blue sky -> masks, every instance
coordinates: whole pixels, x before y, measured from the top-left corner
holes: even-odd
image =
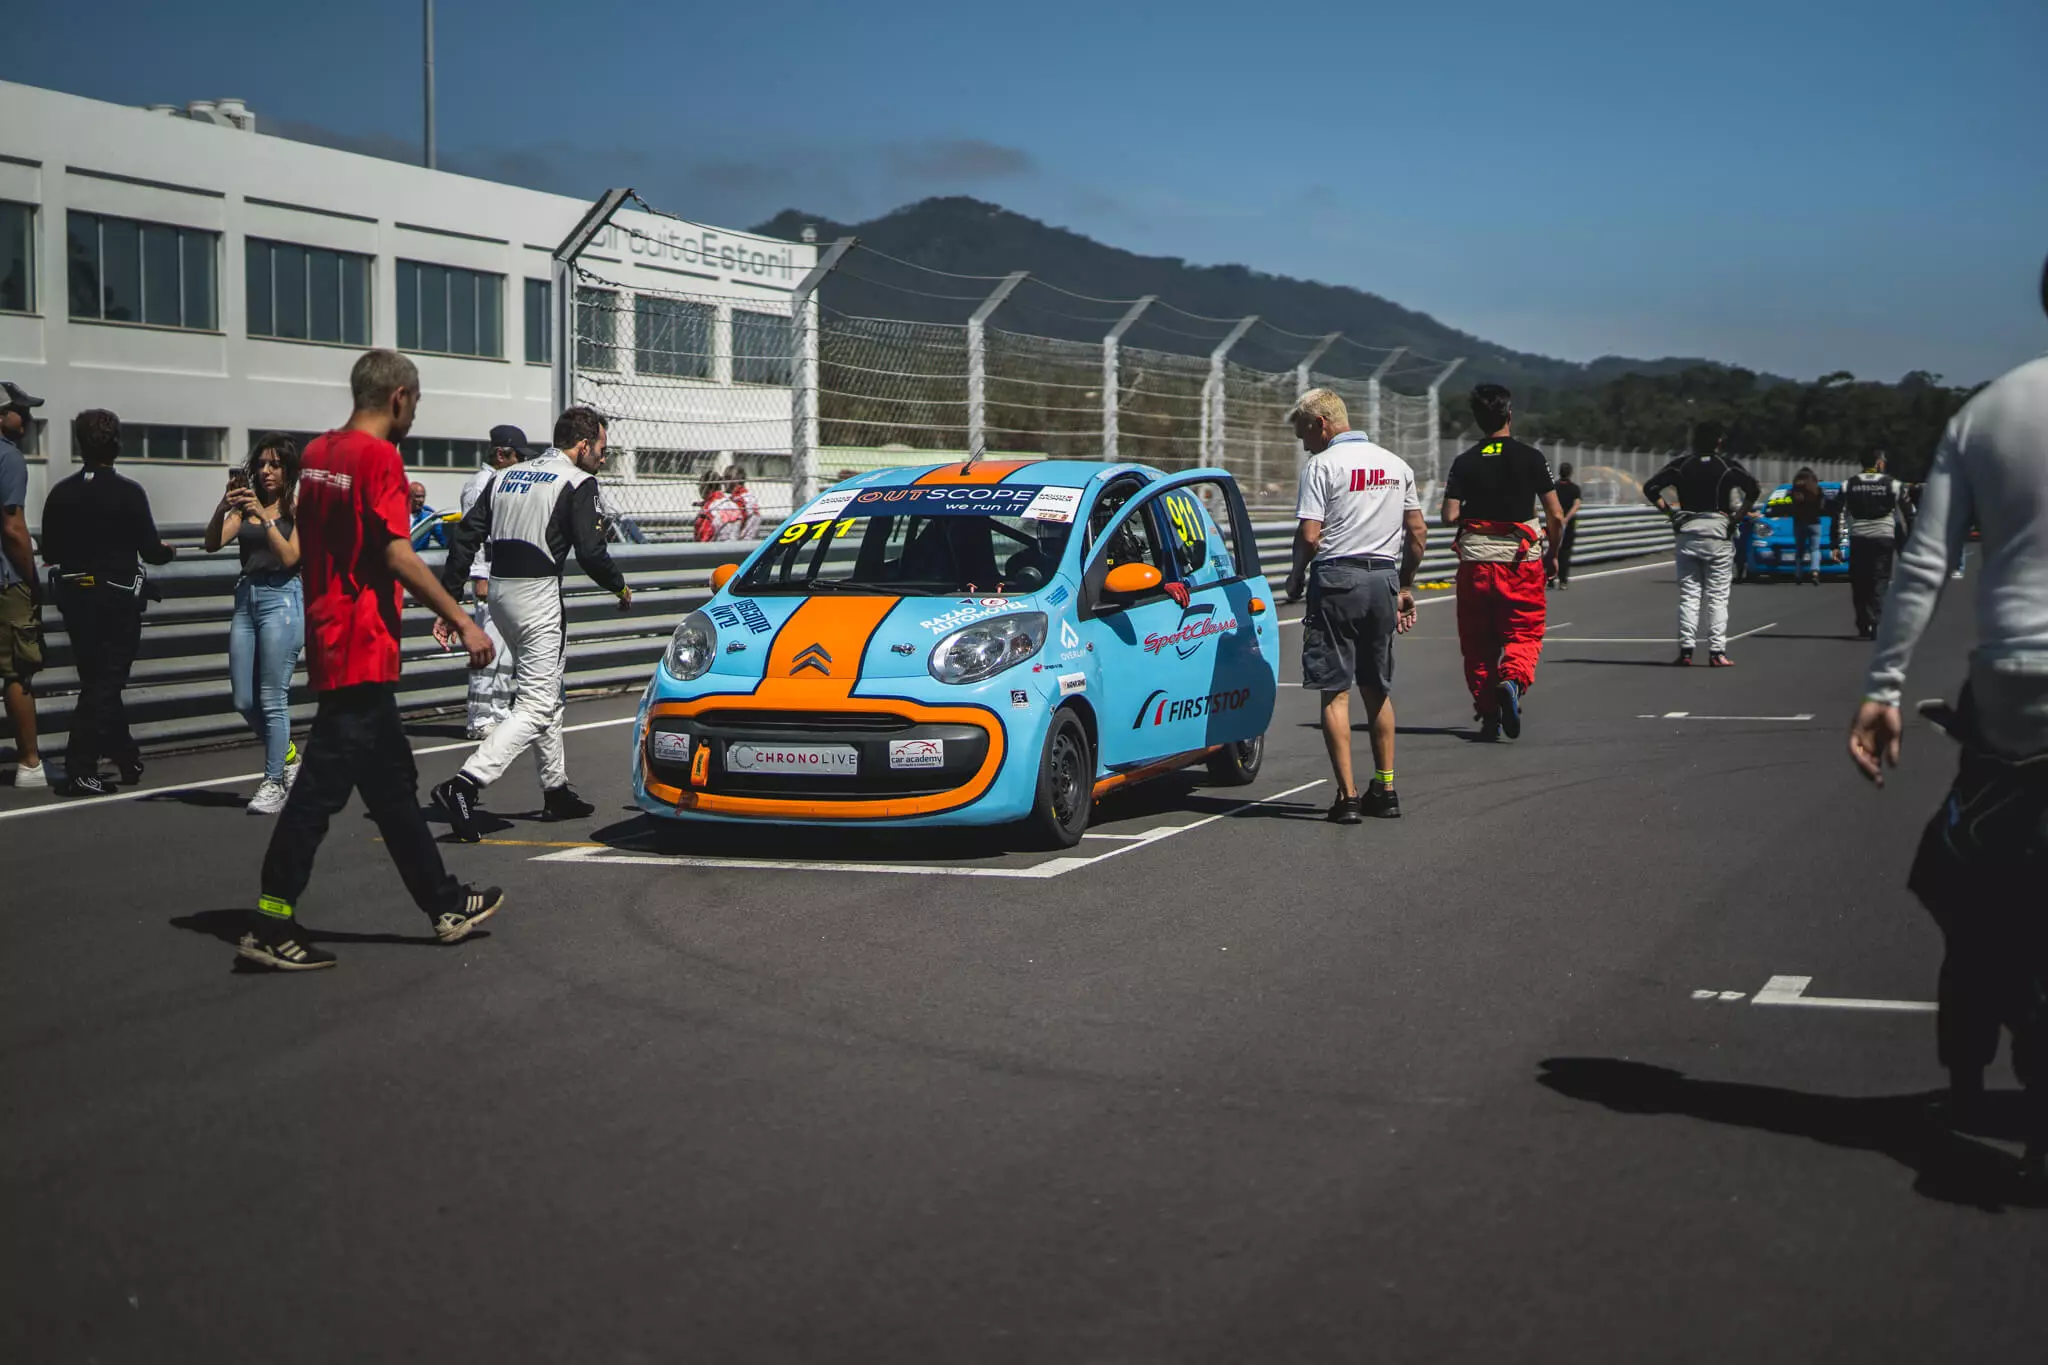
[[[1515,348],[1562,356],[1697,354],[1803,378],[1838,368],[1885,380],[1919,367],[1972,383],[2048,349],[2035,287],[2048,245],[2048,3],[1953,0],[1944,6],[1865,0],[1409,5],[1039,3],[997,6],[903,0],[760,5],[438,0],[439,125],[443,165],[581,195],[629,182],[663,207],[713,223],[744,227],[788,206],[852,221],[934,193],[968,193],[1127,248],[1359,286]],[[420,130],[419,0],[367,0],[327,7],[225,0],[203,4],[14,2],[7,77],[132,104],[239,94],[271,122],[320,129],[352,145],[411,153]]]

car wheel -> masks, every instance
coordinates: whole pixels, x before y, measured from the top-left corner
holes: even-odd
[[[1262,765],[1265,735],[1255,737],[1222,746],[1207,759],[1207,768],[1211,779],[1220,785],[1233,786],[1247,785],[1255,781]]]
[[[1055,712],[1042,751],[1034,808],[1024,824],[1034,845],[1068,849],[1078,844],[1089,823],[1092,812],[1095,761],[1084,726],[1070,709]]]

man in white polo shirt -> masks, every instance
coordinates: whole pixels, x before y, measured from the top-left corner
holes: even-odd
[[[1320,691],[1322,728],[1339,791],[1327,817],[1335,823],[1359,824],[1364,815],[1393,819],[1401,814],[1394,786],[1395,714],[1391,699],[1394,635],[1411,627],[1415,616],[1413,581],[1426,547],[1427,531],[1412,470],[1403,460],[1349,428],[1347,408],[1335,393],[1321,388],[1304,393],[1289,416],[1295,434],[1310,455],[1301,472],[1288,600],[1299,600],[1306,585],[1309,603],[1304,617],[1303,685]],[[1376,778],[1362,796],[1353,775],[1348,691],[1355,681],[1365,702]]]

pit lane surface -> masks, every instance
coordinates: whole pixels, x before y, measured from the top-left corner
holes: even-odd
[[[2045,1212],[2013,1205],[1998,1172],[2010,1127],[1953,1139],[1927,1124],[1919,1096],[1940,1083],[1925,1014],[1752,1004],[1774,976],[1810,976],[1809,997],[1914,1002],[1932,998],[1937,937],[1899,883],[1953,762],[1949,743],[1910,719],[1904,769],[1881,795],[1852,777],[1840,739],[1864,658],[1842,588],[1738,587],[1734,671],[1669,669],[1672,574],[1664,565],[1582,580],[1552,602],[1553,634],[1519,745],[1472,744],[1446,601],[1399,648],[1402,821],[1333,828],[1312,696],[1284,688],[1263,777],[1248,790],[1163,782],[1106,802],[1075,866],[1054,875],[955,875],[1046,866],[972,834],[659,830],[625,808],[623,698],[572,707],[571,771],[600,814],[573,826],[539,825],[525,762],[492,793],[495,843],[448,850],[457,875],[508,886],[509,907],[471,943],[435,946],[355,808],[337,819],[303,912],[341,967],[289,978],[234,970],[231,915],[249,903],[268,822],[242,814],[253,749],[158,761],[145,799],[28,816],[48,798],[2,788],[6,1264],[0,1356],[11,1361],[673,1360],[1236,1361],[2035,1359],[2048,1315],[2037,1288]],[[1912,696],[1955,691],[1969,634],[1967,604],[1953,592],[1916,668]],[[468,746],[422,732],[422,783],[453,772]]]

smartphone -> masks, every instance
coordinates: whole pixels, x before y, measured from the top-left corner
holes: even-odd
[[[230,488],[246,488],[248,484],[248,476],[245,468],[237,468],[230,471],[228,482]]]

